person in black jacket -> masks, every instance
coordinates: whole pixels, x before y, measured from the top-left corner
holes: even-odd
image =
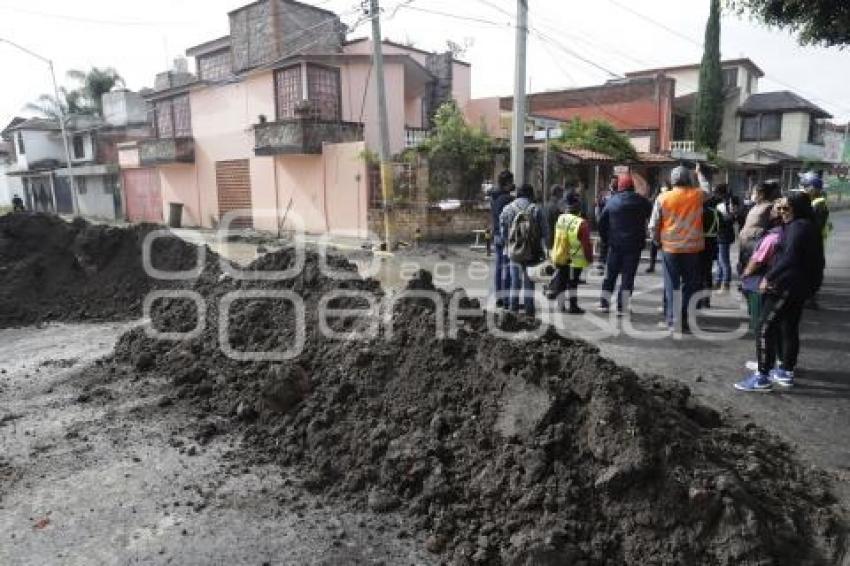
[[[562,213],[564,208],[564,189],[559,185],[554,185],[550,188],[549,199],[543,207],[544,226],[546,230],[544,236],[546,240],[547,250],[551,250],[553,245],[556,224],[558,219]]]
[[[501,234],[499,218],[503,210],[513,199],[511,192],[514,188],[514,177],[511,171],[505,170],[498,175],[498,185],[489,194],[491,213],[491,232],[495,249],[494,274],[494,282],[493,286],[497,307],[507,306],[511,286],[509,265],[504,247],[506,236]]]
[[[622,173],[617,180],[618,192],[611,198],[600,215],[598,228],[601,241],[607,243],[608,252],[599,310],[603,312],[610,312],[610,299],[615,287],[618,276],[622,277],[617,302],[618,313],[622,313],[625,305],[624,296],[633,292],[635,275],[639,264],[641,252],[646,242],[648,220],[652,212],[652,205],[646,198],[636,193],[631,175]]]
[[[815,226],[811,203],[806,195],[798,193],[792,195],[776,205],[783,222],[783,235],[772,264],[761,281],[760,290],[763,294],[762,311],[756,331],[756,348],[758,359],[758,371],[734,386],[743,391],[767,391],[775,384],[786,387],[793,385],[799,349],[799,326],[804,304],[821,285],[825,265],[822,239]],[[776,367],[777,357],[783,361],[781,367]]]

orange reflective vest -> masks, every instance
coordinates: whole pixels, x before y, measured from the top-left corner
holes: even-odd
[[[703,230],[703,191],[697,188],[685,188],[677,187],[658,196],[661,211],[660,240],[663,251],[669,253],[698,253],[704,250],[705,245]]]

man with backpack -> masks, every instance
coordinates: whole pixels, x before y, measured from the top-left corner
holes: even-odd
[[[504,208],[500,216],[500,232],[505,243],[507,255],[510,262],[511,289],[510,298],[510,310],[519,311],[521,301],[529,317],[535,315],[534,294],[534,285],[528,274],[528,268],[541,262],[545,255],[545,222],[540,208],[534,204],[534,193],[532,185],[524,184],[517,191],[516,199]]]

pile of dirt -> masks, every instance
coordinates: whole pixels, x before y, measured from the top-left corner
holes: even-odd
[[[548,331],[535,340],[519,341],[496,337],[474,312],[478,305],[460,295],[461,306],[471,310],[455,338],[437,337],[433,328],[441,311],[422,298],[400,300],[388,316],[331,321],[330,328],[361,338],[357,341],[331,339],[319,332],[318,305],[329,291],[367,291],[379,300],[384,296],[377,282],[356,278],[337,282],[322,275],[317,256],[310,254],[300,275],[287,281],[250,283],[209,275],[198,279],[195,289],[208,298],[206,329],[195,339],[177,342],[153,340],[138,328],[121,337],[113,359],[104,363],[105,374],[167,379],[165,408],[233,419],[244,435],[245,457],[300,468],[306,488],[378,513],[397,510],[407,513],[427,536],[427,548],[455,564],[836,564],[845,549],[845,524],[824,475],[797,461],[791,447],[754,424],[739,424],[694,401],[686,387],[657,378],[640,376],[601,357],[595,347]],[[288,362],[244,362],[225,356],[219,346],[219,301],[229,292],[251,289],[289,291],[304,299],[306,326],[303,353]],[[281,351],[291,347],[297,337],[293,322],[301,313],[287,301],[249,298],[232,302],[224,334],[235,351]],[[188,330],[196,320],[195,306],[185,300],[158,303],[153,322],[160,330]],[[286,249],[260,258],[250,268],[268,271],[283,270],[294,264],[294,253]],[[526,330],[533,322],[507,315],[498,322],[503,331]],[[337,309],[364,308],[366,301],[345,295],[330,302]],[[429,274],[422,273],[409,286],[416,291],[434,291]],[[331,267],[356,275],[353,265],[333,257]],[[216,428],[200,422],[199,434],[214,435]],[[365,338],[373,323],[379,323],[375,337]]]
[[[146,293],[153,288],[170,288],[180,284],[154,280],[145,271],[142,259],[142,246],[145,236],[152,230],[162,228],[154,225],[140,225],[125,229],[101,225],[93,225],[79,218],[69,223],[56,216],[40,213],[10,214],[0,217],[0,328],[32,324],[47,320],[72,321],[124,320],[141,316],[142,302]],[[197,255],[196,248],[177,237],[163,237],[155,240],[151,250],[151,260],[154,267],[164,271],[189,270],[195,266]],[[215,270],[216,259],[208,252],[207,269]]]

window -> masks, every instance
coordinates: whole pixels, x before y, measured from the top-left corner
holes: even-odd
[[[180,95],[173,98],[157,101],[155,107],[156,124],[158,136],[160,138],[191,137],[192,133],[191,126],[191,113],[188,95]]]
[[[824,145],[824,122],[815,118],[814,116],[810,116],[808,139],[808,143],[815,145]]]
[[[84,139],[83,135],[73,135],[72,141],[73,151],[73,157],[76,159],[81,159],[85,158],[85,154]]]
[[[23,132],[18,132],[17,136],[18,148],[18,153],[22,155],[25,154],[25,149],[23,137]]]
[[[295,108],[302,99],[303,90],[301,80],[301,65],[291,67],[279,70],[275,72],[275,80],[277,115],[277,119],[295,118]]]
[[[727,69],[723,69],[723,87],[726,89],[733,88],[738,86],[738,67]]]
[[[219,80],[229,77],[232,73],[232,52],[228,49],[219,51],[198,57],[197,61],[198,67],[198,75],[201,80]]]
[[[740,141],[744,142],[751,141],[777,141],[781,139],[782,121],[782,113],[772,113],[752,116],[746,116],[742,118]]]
[[[340,120],[340,90],[339,69],[314,65],[307,65],[308,97],[314,108],[315,117],[325,120]]]
[[[293,66],[275,72],[275,88],[277,107],[277,120],[297,117],[296,108],[304,100],[305,86],[307,99],[311,104],[311,110],[310,117],[324,120],[333,121],[341,119],[341,98],[339,69],[319,65],[310,64]]]

